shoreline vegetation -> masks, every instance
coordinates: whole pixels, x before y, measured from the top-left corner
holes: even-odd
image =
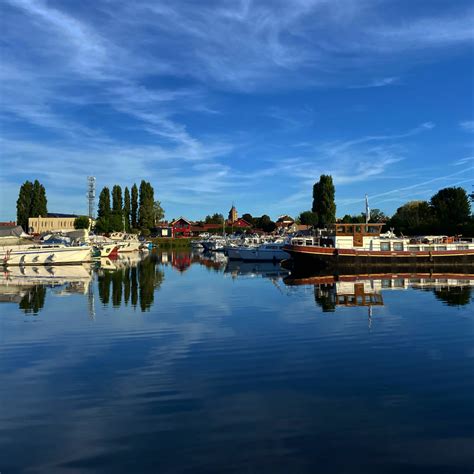
[[[369,209],[369,223],[384,223],[386,231],[393,229],[396,234],[409,236],[424,235],[458,235],[474,238],[474,216],[470,207],[474,200],[474,192],[469,193],[462,187],[449,187],[438,190],[429,200],[409,201],[400,206],[390,217],[379,209]],[[121,185],[114,185],[111,193],[107,186],[103,187],[99,197],[94,231],[103,234],[126,231],[149,238],[164,221],[165,214],[160,201],[155,200],[154,187],[143,179],[138,187],[135,183],[131,188],[125,187],[123,195]],[[334,223],[360,223],[367,222],[365,212],[355,215],[347,214],[340,218],[336,218],[336,192],[332,176],[322,174],[313,187],[313,197],[311,210],[302,211],[296,219],[296,224],[308,225],[314,228],[324,228]],[[47,200],[45,187],[37,180],[33,182],[27,181],[20,187],[17,203],[17,222],[28,233],[28,218],[48,215]],[[251,225],[251,229],[272,233],[276,228],[276,223],[266,214],[256,218],[245,212],[241,217]],[[190,239],[166,238],[152,238],[153,242],[160,241],[161,246],[185,247],[189,246]],[[224,226],[225,220],[223,214],[215,213],[200,221],[196,221],[194,225],[207,224],[218,224]],[[74,224],[76,228],[89,228],[89,216],[79,216]],[[224,229],[205,230],[210,233],[233,233],[235,229],[226,225]]]

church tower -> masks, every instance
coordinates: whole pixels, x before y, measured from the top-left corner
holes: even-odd
[[[228,219],[232,224],[238,220],[238,213],[234,205],[233,204],[229,212]]]

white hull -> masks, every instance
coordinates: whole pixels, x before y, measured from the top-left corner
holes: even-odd
[[[286,252],[282,250],[276,249],[267,249],[251,248],[246,249],[240,249],[240,258],[244,261],[281,261],[290,258],[290,255]]]
[[[108,244],[102,245],[98,247],[100,251],[100,257],[107,257],[117,248],[117,244],[113,243],[115,244]]]
[[[125,241],[117,243],[118,247],[118,252],[120,253],[133,252],[138,252],[141,248],[142,243],[138,241],[134,241],[130,240],[131,241]]]
[[[91,261],[91,247],[87,246],[83,246],[69,247],[62,245],[40,246],[42,245],[17,245],[11,246],[0,247],[0,260],[5,266],[42,265],[73,264],[79,264],[85,262]]]

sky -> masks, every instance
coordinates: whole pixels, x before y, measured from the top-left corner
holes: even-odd
[[[96,176],[98,194],[103,186],[130,186],[144,179],[151,182],[168,218],[183,216],[194,220],[216,212],[227,214],[233,202],[240,214],[296,215],[312,206],[312,186],[322,173],[332,175],[336,189],[337,216],[363,212],[365,194],[369,194],[370,206],[391,214],[406,201],[427,199],[444,186],[462,186],[470,193],[474,182],[474,7],[471,1],[325,0],[214,1],[104,0],[2,0],[0,4],[1,47],[0,58],[0,220],[15,219],[18,190],[23,181],[37,179],[47,187],[48,211],[87,214],[87,175]]]

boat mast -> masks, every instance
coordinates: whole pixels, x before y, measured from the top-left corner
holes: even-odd
[[[369,222],[370,216],[370,211],[368,199],[368,195],[366,193],[365,195],[365,204],[366,224],[370,223]]]

